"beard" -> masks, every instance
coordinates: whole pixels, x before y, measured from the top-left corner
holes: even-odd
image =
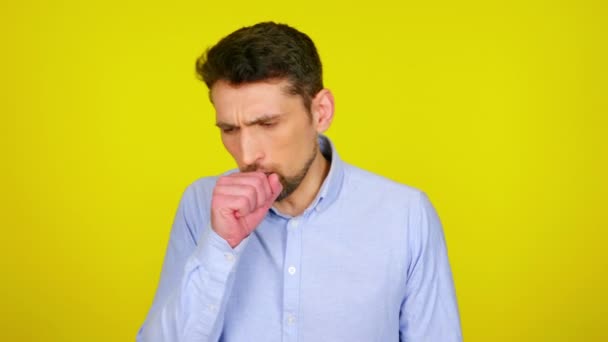
[[[279,202],[290,196],[299,186],[307,174],[316,157],[319,147],[317,138],[311,152],[304,164],[294,176],[289,176],[277,171],[268,171],[268,169],[264,169],[264,173],[268,176],[274,173],[276,173],[283,188],[281,192],[275,201]],[[259,165],[255,164],[248,165],[241,169],[242,172],[253,172],[262,169]],[[270,170],[276,170],[277,168],[271,165]]]

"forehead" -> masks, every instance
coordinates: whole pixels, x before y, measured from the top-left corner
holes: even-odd
[[[236,113],[244,113],[263,111],[273,111],[285,109],[298,103],[299,97],[295,95],[289,94],[289,82],[286,80],[271,80],[259,82],[234,85],[224,80],[220,80],[213,85],[210,92],[210,97],[218,115],[226,115]]]

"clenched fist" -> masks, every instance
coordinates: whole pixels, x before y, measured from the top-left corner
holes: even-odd
[[[219,178],[213,191],[211,207],[211,224],[214,231],[228,242],[233,249],[258,226],[265,216],[267,212],[281,192],[283,187],[279,180],[278,175],[274,173],[268,176],[262,172],[240,172],[227,175]]]

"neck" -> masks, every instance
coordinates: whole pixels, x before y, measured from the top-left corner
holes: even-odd
[[[294,192],[286,198],[281,201],[274,204],[275,208],[285,214],[292,216],[297,216],[303,213],[306,208],[310,205],[317,195],[329,171],[330,164],[321,153],[319,148],[312,164],[303,180]]]

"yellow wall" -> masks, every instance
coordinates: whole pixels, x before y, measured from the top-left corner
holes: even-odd
[[[336,119],[330,132],[344,160],[427,191],[444,223],[459,300],[465,341],[607,341],[605,325],[608,308],[607,230],[608,98],[606,3],[601,1],[441,1],[411,3],[376,1],[359,5],[333,4],[318,0],[297,2],[215,1],[160,2],[140,1],[4,1],[0,6],[1,217],[0,341],[131,341],[151,304],[174,212],[184,187],[200,176],[220,173],[234,165],[221,146],[204,85],[194,77],[194,60],[203,50],[234,29],[263,20],[285,21],[308,33],[316,42],[325,65],[327,86],[334,91],[337,103]]]

